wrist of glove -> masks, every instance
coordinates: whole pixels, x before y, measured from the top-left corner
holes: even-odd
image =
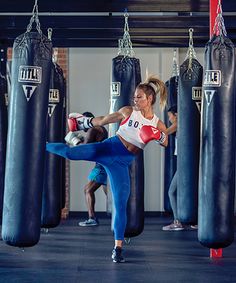
[[[70,131],[86,130],[93,127],[92,121],[93,117],[86,117],[79,113],[70,113],[69,115],[68,122],[68,126]]]
[[[162,144],[165,142],[166,138],[166,134],[163,132],[161,132],[159,140],[156,140],[157,143]]]

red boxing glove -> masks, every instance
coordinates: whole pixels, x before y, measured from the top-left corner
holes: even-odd
[[[72,131],[85,130],[93,127],[92,121],[93,117],[86,117],[79,113],[70,113],[69,116],[68,121],[68,125],[69,131]]]
[[[78,130],[76,118],[68,118],[67,122],[68,120],[68,127],[70,132],[73,132]]]
[[[161,144],[165,143],[166,137],[165,133],[161,132],[159,129],[152,126],[146,125],[144,125],[140,130],[140,137],[145,144],[151,141],[152,140],[156,140]]]

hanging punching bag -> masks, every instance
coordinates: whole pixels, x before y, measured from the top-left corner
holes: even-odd
[[[4,184],[5,172],[6,152],[7,131],[8,122],[7,111],[7,82],[5,77],[1,75],[1,72],[0,74],[0,221],[2,221],[3,202]]]
[[[12,81],[9,108],[9,125],[7,143],[5,182],[2,234],[3,240],[9,245],[22,247],[33,246],[38,242],[40,235],[40,227],[44,173],[44,169],[46,136],[46,121],[48,106],[48,97],[51,67],[52,49],[51,42],[40,32],[32,32],[28,31],[15,39],[13,47],[12,70]]]
[[[177,191],[177,210],[178,218],[181,222],[188,223],[197,223],[198,207],[198,182],[200,139],[200,109],[202,78],[203,68],[195,58],[187,58],[180,67],[179,87],[178,106],[178,113],[177,146],[177,166],[178,170]]]
[[[118,110],[122,107],[131,104],[136,86],[141,82],[141,76],[139,59],[119,55],[112,60],[112,73],[111,96],[111,104],[110,113],[114,112]],[[125,237],[133,237],[139,235],[143,231],[144,223],[144,174],[143,151],[137,155],[130,167],[131,187],[131,191],[127,206],[127,222],[125,234]],[[115,135],[119,125],[115,124],[110,124],[109,131],[109,135]]]
[[[206,247],[215,249],[227,247],[234,241],[234,202],[235,180],[235,87],[235,52],[234,45],[229,38],[222,34],[218,36],[214,35],[206,45],[205,54],[202,118],[201,130],[202,134],[201,139],[200,171],[199,182],[199,207],[198,238],[201,244]]]
[[[51,228],[55,227],[60,224],[61,215],[61,211],[62,203],[61,205],[62,195],[62,157],[46,152],[46,160],[44,178],[44,186],[43,191],[42,206],[41,227],[46,228]],[[63,142],[63,138],[62,134],[64,129],[64,118],[63,114],[64,94],[64,81],[63,72],[59,65],[53,62],[51,72],[51,77],[49,95],[48,115],[47,126],[47,142]]]
[[[168,98],[167,96],[167,101],[168,109],[172,107],[177,105],[178,99],[178,84],[179,76],[173,76],[166,82],[167,92]]]
[[[168,193],[171,181],[176,171],[177,163],[177,159],[175,154],[174,156],[175,146],[175,133],[168,136],[168,145],[165,149],[164,178],[164,209],[167,213],[172,211],[171,207]],[[167,111],[168,113],[168,109],[177,104],[178,79],[178,76],[173,76],[165,83],[167,91],[167,109],[165,109],[164,116],[164,121],[167,128],[171,125],[170,120],[169,122]]]

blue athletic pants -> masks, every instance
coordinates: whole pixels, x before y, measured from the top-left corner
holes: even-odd
[[[115,240],[123,240],[127,221],[126,209],[128,200],[130,193],[130,183],[129,166],[136,156],[133,153],[129,152],[117,136],[115,136],[100,142],[84,144],[78,146],[72,147],[62,143],[47,143],[46,150],[50,152],[71,160],[82,160],[98,162],[103,165],[109,177],[110,181],[113,198],[114,208],[114,230]]]

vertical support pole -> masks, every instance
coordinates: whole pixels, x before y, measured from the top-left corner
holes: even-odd
[[[221,2],[221,0],[208,0],[210,1],[209,4],[210,9],[209,13],[210,23],[210,39],[213,36],[213,32],[215,21],[217,14],[217,7],[219,2]]]

